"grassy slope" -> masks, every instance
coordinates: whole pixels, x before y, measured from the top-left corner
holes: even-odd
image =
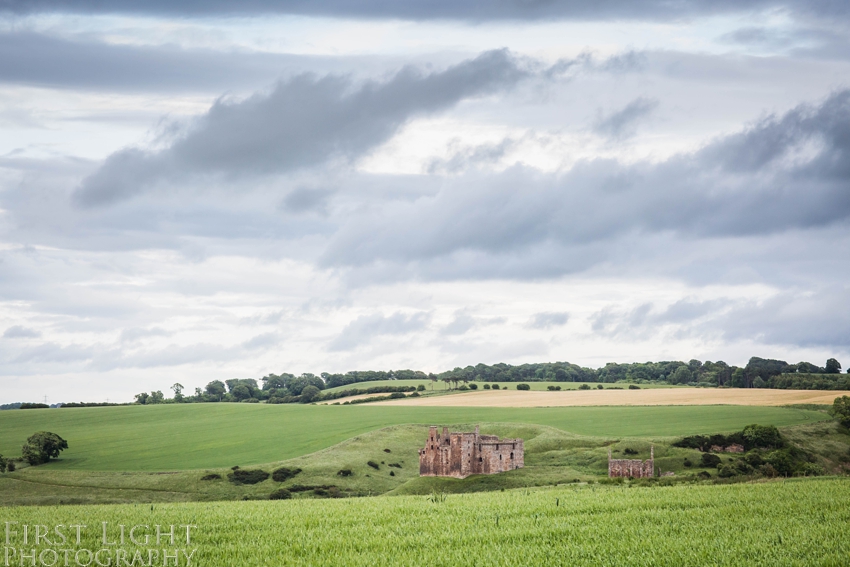
[[[797,409],[739,406],[512,408],[467,408],[269,405],[263,404],[188,404],[174,405],[0,411],[0,455],[20,455],[20,446],[31,433],[40,430],[53,431],[68,440],[70,447],[59,460],[43,467],[49,469],[148,471],[186,470],[274,462],[312,453],[358,435],[390,425],[415,423],[444,425],[481,422],[508,422],[544,425],[580,435],[650,437],[733,431],[751,423],[785,426],[818,421],[829,417],[822,413]]]
[[[697,451],[670,447],[670,438],[647,439],[577,436],[551,427],[523,424],[481,423],[482,432],[507,437],[522,437],[526,442],[525,468],[498,475],[476,475],[463,480],[419,477],[417,452],[426,436],[427,427],[420,425],[398,425],[362,434],[316,453],[256,467],[271,472],[279,466],[302,468],[302,473],[282,484],[269,479],[253,486],[236,486],[224,479],[230,469],[211,469],[204,471],[182,471],[168,474],[139,472],[134,473],[71,471],[47,467],[27,468],[12,474],[0,475],[0,505],[75,503],[108,503],[204,500],[237,500],[243,498],[264,498],[276,488],[295,485],[335,485],[346,495],[407,494],[429,494],[434,491],[456,493],[569,483],[575,480],[597,480],[606,476],[608,447],[620,458],[627,447],[638,451],[637,458],[648,458],[650,443],[655,445],[656,466],[663,472],[672,471],[678,476],[691,475],[705,469],[697,467],[685,469],[682,463],[685,457],[698,464],[700,455]],[[783,428],[784,435],[807,450],[820,455],[819,461],[830,474],[843,472],[837,459],[849,453],[850,437],[845,429],[830,421]],[[222,480],[200,481],[209,471],[221,474]],[[349,477],[340,477],[336,472],[348,468],[354,473]],[[366,465],[369,459],[379,464],[378,471]],[[457,429],[470,430],[473,424],[458,424]],[[308,491],[296,497],[313,497]],[[735,456],[722,455],[724,462]]]
[[[846,565],[850,550],[850,507],[845,506],[850,483],[847,479],[821,479],[719,486],[681,486],[646,488],[597,487],[566,487],[507,491],[502,493],[451,495],[442,503],[423,496],[340,500],[166,504],[153,506],[80,506],[4,509],[4,520],[52,526],[78,524],[82,518],[95,527],[84,531],[83,548],[100,550],[99,523],[135,525],[195,524],[191,548],[197,548],[192,565],[277,565],[345,565],[349,566],[402,565],[458,566],[475,565],[648,565],[676,567],[684,565],[769,565],[773,566]]]
[[[433,387],[433,392],[441,392],[448,391],[449,386],[441,381],[433,383],[429,380],[385,380],[381,381],[372,381],[356,383],[344,386],[326,389],[327,392],[333,392],[352,389],[364,389],[377,386],[414,386],[425,385],[426,391],[431,392]],[[549,386],[560,386],[562,390],[577,389],[583,383],[571,382],[559,382],[543,381],[541,382],[526,382],[532,390],[546,391]],[[674,386],[663,384],[641,384],[640,388],[679,388],[685,386]],[[516,389],[516,382],[494,382],[502,388]],[[629,383],[618,383],[616,384],[602,384],[606,388],[627,388]],[[478,386],[479,390],[483,388],[484,382],[475,382]],[[588,383],[592,388],[596,388],[596,383]],[[459,385],[464,384],[460,381]]]

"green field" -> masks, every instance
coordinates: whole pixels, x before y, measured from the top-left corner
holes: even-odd
[[[161,561],[162,549],[193,551],[192,566],[304,565],[390,566],[646,565],[679,567],[686,565],[846,566],[850,555],[850,508],[846,504],[850,479],[798,480],[750,484],[673,486],[648,488],[587,486],[513,490],[484,494],[389,497],[334,500],[307,500],[98,506],[20,507],[3,509],[3,521],[19,522],[8,546],[17,552],[22,546],[22,524],[48,526],[86,524],[79,547],[73,540],[73,532],[66,526],[72,544],[64,546],[43,542],[35,548],[37,555],[58,547],[96,551],[106,549],[100,557],[103,565],[122,548],[128,564],[148,564],[148,549],[156,549]],[[172,546],[168,540],[135,547],[128,539],[120,546],[117,525],[144,525],[136,535],[151,534],[156,526],[193,524],[190,542],[185,542],[185,528],[176,527],[179,538]],[[107,536],[116,546],[102,545],[101,522],[107,522]],[[137,549],[143,562],[130,563]],[[187,565],[182,553],[178,565]],[[12,554],[11,566],[20,564]]]
[[[0,412],[0,455],[17,456],[25,439],[35,431],[49,430],[68,440],[70,448],[63,453],[60,460],[40,467],[46,469],[120,471],[166,471],[226,467],[275,462],[310,454],[366,432],[397,424],[450,424],[485,422],[527,423],[548,426],[579,435],[611,437],[669,437],[690,434],[734,431],[752,423],[788,426],[828,419],[825,413],[798,409],[744,406],[589,407],[543,408],[468,408],[337,406],[242,404],[185,404],[168,405],[30,410],[12,410]]]

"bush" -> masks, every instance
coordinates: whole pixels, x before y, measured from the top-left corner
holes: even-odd
[[[580,385],[578,389],[581,390],[589,390],[591,389],[589,385],[585,383],[584,383]]]
[[[399,463],[391,463],[387,466],[401,469],[402,467],[403,466]]]
[[[389,399],[402,399],[406,397],[404,393],[400,392],[394,392],[389,395]]]
[[[487,383],[486,382],[483,386],[483,389],[487,390],[491,389],[491,385]]]
[[[468,391],[469,389],[470,388],[466,385],[461,385],[458,389],[458,390],[463,391]]]
[[[299,401],[302,403],[310,403],[320,398],[321,396],[320,390],[314,385],[307,385],[302,391],[300,395]]]
[[[623,452],[624,454],[629,455],[637,455],[638,453],[638,451],[634,449],[630,448],[625,448]]]
[[[630,384],[628,387],[629,390],[637,390],[641,389],[640,387],[634,384]]]
[[[473,390],[477,390],[478,389],[478,385],[474,383],[470,383],[469,385],[469,389]]]
[[[754,424],[745,427],[742,433],[745,443],[746,449],[757,448],[769,448],[778,449],[784,447],[785,443],[778,430],[775,426],[762,426]]]
[[[6,471],[9,472],[14,472],[16,469],[15,461],[14,461],[10,459],[6,463]]]
[[[33,466],[46,463],[52,458],[57,458],[61,451],[68,448],[68,442],[53,432],[41,431],[34,434],[27,439],[26,443],[22,448],[22,458]]]
[[[693,466],[693,465],[692,461],[688,458],[684,458],[683,465],[684,467],[689,468]]]
[[[530,388],[529,384],[525,383],[520,383],[516,385],[516,389],[526,391],[530,390]]]
[[[199,480],[205,481],[220,480],[221,476],[220,475],[215,473],[211,473],[206,475],[200,478],[202,479]]]
[[[409,397],[420,397],[420,393],[418,391],[414,391],[416,392],[411,393]]]
[[[704,453],[701,457],[700,466],[708,468],[715,468],[721,463],[721,459],[719,456],[709,453]]]
[[[395,475],[394,471],[390,471],[389,476],[395,476]]]
[[[419,384],[416,389],[417,389],[417,391],[421,392],[426,390],[425,385],[421,384]]]
[[[273,471],[272,475],[272,479],[276,482],[284,482],[294,477],[303,470],[299,468],[294,468],[282,467]]]
[[[292,495],[290,491],[284,488],[280,488],[271,493],[268,498],[271,500],[276,500],[291,499]]]
[[[499,390],[500,388],[498,384],[492,384],[491,388],[494,390]]]
[[[603,385],[601,384],[597,384],[597,389],[601,390],[604,389]]]
[[[723,478],[728,478],[736,476],[736,472],[732,466],[733,465],[720,465],[718,468],[718,477]]]
[[[344,477],[349,477],[353,475],[353,471],[350,469],[342,469],[337,472],[338,477],[339,476]]]
[[[711,474],[706,471],[700,471],[697,476],[699,479],[706,480],[711,478]]]
[[[235,484],[256,484],[269,478],[269,473],[259,469],[251,470],[241,469],[237,469],[228,474],[228,479]]]
[[[391,453],[391,450],[388,448],[386,448],[382,450],[386,453]]]
[[[367,465],[375,469],[375,470],[379,470],[380,468],[379,464],[377,462],[370,460],[367,463]]]
[[[547,385],[547,390],[551,391],[555,391],[556,389],[557,388],[553,385],[549,385],[548,387]]]
[[[22,403],[18,409],[48,409],[50,406],[46,404],[42,403]]]

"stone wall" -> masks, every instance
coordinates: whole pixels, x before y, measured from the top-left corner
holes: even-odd
[[[494,474],[524,467],[524,448],[522,439],[500,439],[496,436],[480,435],[478,426],[473,433],[449,432],[445,426],[440,434],[435,426],[431,425],[424,449],[419,449],[420,467],[420,476],[441,476],[459,478],[465,478],[473,474]]]
[[[651,449],[651,454],[650,459],[646,461],[642,461],[638,459],[612,459],[611,450],[608,451],[608,473],[610,478],[619,477],[646,478],[650,478],[655,476],[654,458],[654,445]]]

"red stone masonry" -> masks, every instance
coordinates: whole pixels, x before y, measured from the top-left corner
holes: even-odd
[[[448,433],[448,428],[444,427],[442,433],[438,433],[437,426],[431,426],[424,449],[419,449],[420,476],[435,476],[465,478],[473,474],[494,474],[524,467],[524,448],[522,439],[500,439],[496,436],[488,435],[480,435],[478,425],[473,433]]]
[[[655,476],[654,460],[654,446],[652,446],[650,459],[646,461],[627,459],[611,459],[611,449],[608,450],[608,473],[610,478],[619,477],[646,478],[650,478]]]

